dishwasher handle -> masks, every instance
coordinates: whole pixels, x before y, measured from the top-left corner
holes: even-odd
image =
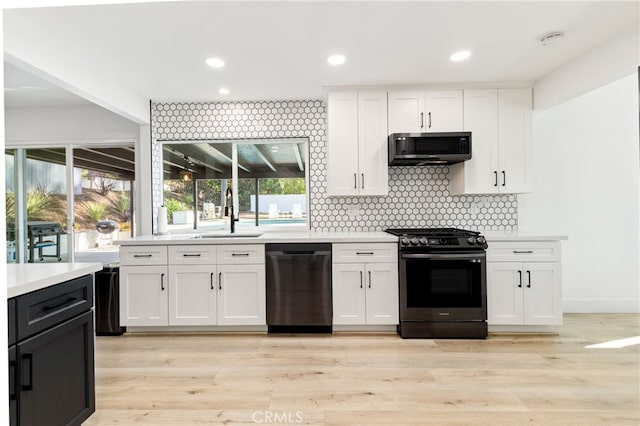
[[[272,256],[306,256],[313,255],[324,256],[329,255],[332,253],[329,251],[270,251],[266,254]]]

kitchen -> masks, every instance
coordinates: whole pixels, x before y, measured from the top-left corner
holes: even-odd
[[[621,118],[613,106],[622,101],[632,109],[632,120],[637,120],[637,59],[630,69],[624,62],[630,55],[618,62],[612,52],[637,38],[637,32],[610,39],[610,44],[577,58],[554,72],[532,78],[529,87],[534,87],[533,143],[534,147],[533,168],[534,191],[528,194],[483,196],[462,201],[464,227],[481,230],[529,230],[548,235],[569,235],[568,240],[562,242],[562,280],[564,312],[637,312],[637,271],[628,265],[637,265],[637,243],[620,240],[620,235],[637,234],[637,201],[635,188],[612,187],[604,181],[624,181],[637,186],[637,144],[633,144],[637,123],[594,128],[585,126],[573,111],[578,110],[605,123],[620,123]],[[328,176],[321,158],[325,155],[322,144],[328,136],[312,127],[319,123],[313,121],[316,112],[310,112],[308,131],[300,133],[310,135],[310,169],[317,171],[310,178],[311,227],[316,230],[377,231],[392,227],[440,227],[452,224],[453,210],[462,207],[451,204],[454,196],[437,194],[449,190],[444,166],[413,168],[389,168],[389,196],[383,198],[351,196],[344,198],[325,197],[324,190]],[[158,230],[155,216],[162,199],[161,159],[158,140],[163,138],[164,126],[148,126],[149,106],[148,98],[159,99],[159,95],[149,94],[144,107],[133,108],[126,102],[120,104],[120,112],[138,117],[139,129],[110,117],[111,122],[120,125],[118,137],[128,132],[136,137],[138,176],[153,176],[137,182],[138,235],[149,235]],[[24,125],[18,129],[14,125],[31,117],[24,111],[6,109],[6,146],[16,146],[17,141],[24,141],[23,146],[37,146],[38,141],[51,141],[53,136],[37,135],[40,129]],[[260,97],[245,95],[245,99],[260,99],[256,103],[281,114],[325,106],[317,103],[320,96],[298,98],[312,103],[303,107],[292,101],[280,101],[284,88]],[[159,116],[159,106],[175,101],[176,107],[224,100],[216,95],[185,95],[176,87],[177,93],[151,105]],[[28,55],[6,37],[5,49],[17,63],[25,61]],[[606,152],[576,151],[579,142],[601,143],[609,140]],[[331,78],[319,86],[360,86],[364,81],[353,75],[342,83]],[[617,249],[595,255],[590,242],[597,241]],[[464,85],[463,89],[509,88],[504,84],[489,86],[485,83],[473,86]],[[583,266],[598,264],[617,265],[611,270],[594,270]],[[114,102],[115,90],[103,94],[103,105]],[[429,82],[421,78],[419,88],[450,88],[445,84],[426,86]],[[497,81],[477,74],[462,81]],[[611,222],[614,232],[595,226],[604,220]],[[598,81],[598,66],[604,67],[606,78]],[[241,134],[228,136],[221,130],[221,138],[248,137]],[[582,82],[574,78],[577,73],[586,76]],[[148,141],[150,132],[154,134],[151,145],[140,141]],[[307,123],[291,124],[293,130]],[[574,144],[560,144],[564,140],[572,140]],[[626,144],[610,146],[616,140]],[[46,22],[41,22],[41,31],[45,31]],[[553,152],[551,159],[542,152]],[[576,157],[585,159],[576,165]],[[24,29],[10,27],[19,33]],[[59,108],[58,117],[64,117]]]

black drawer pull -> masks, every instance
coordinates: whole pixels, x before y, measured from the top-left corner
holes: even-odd
[[[374,252],[356,252],[356,255],[374,255]]]
[[[136,254],[132,257],[137,258],[150,258],[154,255],[150,254]]]
[[[185,253],[184,252],[183,257],[201,257],[201,254],[199,253],[194,254],[190,253]]]
[[[16,361],[12,360],[9,365],[10,365],[9,379],[10,395],[9,394],[10,400],[16,400],[17,398],[16,383],[15,384],[16,374],[16,368],[17,364]]]
[[[26,378],[27,383],[21,384],[21,390],[29,391],[33,390],[33,382],[32,378],[33,370],[33,361],[32,354],[23,354],[21,358],[21,370],[29,373],[25,375],[21,375],[23,378],[23,382]],[[30,362],[28,368],[24,368],[26,361]]]
[[[61,302],[53,305],[48,305],[43,307],[42,310],[44,312],[48,312],[65,305],[75,301],[79,299],[76,297],[70,297],[64,301]]]
[[[241,256],[246,257],[250,256],[250,253],[232,253],[232,257],[237,257]]]

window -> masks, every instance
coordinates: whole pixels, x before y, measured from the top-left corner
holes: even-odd
[[[181,231],[226,229],[229,225],[229,217],[232,212],[239,220],[237,227],[301,226],[307,227],[308,220],[307,209],[308,204],[307,173],[308,139],[209,141],[197,142],[165,142],[163,148],[164,205],[167,209],[169,229],[175,232]]]

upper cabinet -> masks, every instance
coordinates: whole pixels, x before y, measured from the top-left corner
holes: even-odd
[[[448,91],[430,91],[388,92],[388,120],[389,134],[396,133],[441,132],[448,131],[463,131],[463,90],[450,90]]]
[[[464,90],[464,130],[472,132],[472,159],[467,161],[450,166],[450,183],[449,190],[452,195],[465,194],[520,193],[531,191],[531,175],[530,171],[531,155],[531,131],[532,93],[531,89],[490,89],[486,90]]]
[[[387,114],[387,92],[350,92],[331,92],[328,96],[328,133],[327,156],[327,192],[329,196],[378,195],[388,195]]]

